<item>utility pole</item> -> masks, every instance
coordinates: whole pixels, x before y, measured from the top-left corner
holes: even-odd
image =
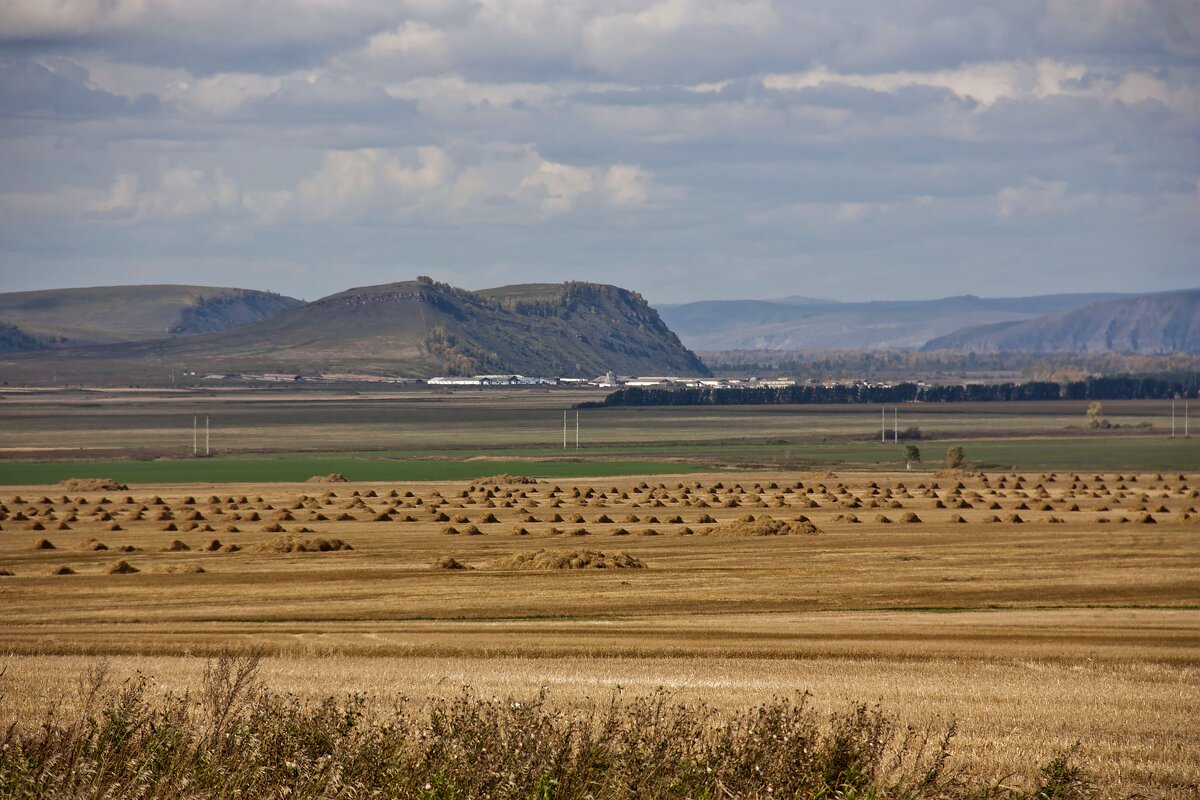
[[[198,417],[194,415],[193,420],[193,454],[194,456],[198,455]]]
[[[206,414],[206,456],[210,455],[210,418]]]
[[[1172,398],[1171,411],[1171,438],[1175,438],[1175,400],[1176,399]]]
[[[1189,438],[1188,425],[1188,421],[1189,415],[1188,413],[1189,401],[1185,399],[1184,431],[1184,439]]]
[[[886,409],[881,407],[881,443],[886,443]]]
[[[898,407],[894,407],[894,442],[898,444]]]
[[[575,448],[579,450],[580,442],[580,434],[579,413],[577,409],[575,416]]]
[[[567,448],[567,411],[568,410],[564,409],[563,414],[563,449],[566,450]]]

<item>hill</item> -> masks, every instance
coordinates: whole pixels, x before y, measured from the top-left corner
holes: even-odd
[[[275,372],[306,374],[344,372],[420,377],[444,374],[519,373],[530,375],[594,376],[609,370],[627,374],[709,374],[701,361],[687,349],[638,294],[616,287],[589,283],[519,285],[474,292],[423,279],[347,290],[251,324],[218,332],[164,340],[62,349],[34,356],[14,355],[1,365],[4,373],[29,382],[52,369],[62,382],[161,382],[170,370],[204,373]]]
[[[27,335],[46,340],[58,346],[69,346],[157,339],[169,336],[217,331],[258,321],[303,304],[300,300],[272,293],[232,288],[173,285],[96,287],[5,293],[0,293],[0,321],[17,327]]]
[[[780,300],[747,300],[707,301],[658,307],[664,319],[692,349],[708,351],[735,350],[838,350],[916,348],[930,340],[970,325],[1030,319],[1044,314],[1077,307],[1121,295],[1076,294],[1010,298],[981,298],[969,295],[925,301],[878,301],[858,303],[840,303],[788,297]]]
[[[972,326],[930,341],[924,346],[924,350],[958,350],[978,352],[1069,352],[1078,353],[1108,351],[1151,354],[1180,352],[1200,354],[1200,289],[1153,294],[1090,304],[1081,308],[1050,314],[1024,321]]]

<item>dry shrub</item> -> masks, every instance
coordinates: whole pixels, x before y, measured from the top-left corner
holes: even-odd
[[[810,521],[791,521],[759,516],[757,520],[750,518],[718,526],[711,530],[711,535],[724,536],[772,536],[795,535],[810,535],[822,533],[820,529]]]
[[[433,569],[448,570],[468,570],[472,568],[464,564],[453,557],[449,556],[443,556],[435,561],[432,566]]]
[[[343,474],[334,472],[324,475],[318,475],[312,476],[305,481],[308,483],[345,483],[349,481]]]
[[[645,563],[635,556],[623,552],[611,553],[588,550],[543,550],[530,553],[516,553],[494,560],[490,566],[495,569],[506,570],[564,570],[587,569],[638,569],[645,568]]]
[[[308,538],[303,538],[293,535],[285,535],[276,537],[254,545],[247,549],[255,552],[280,554],[287,553],[329,552],[353,549],[350,545],[342,540],[334,538],[328,539],[318,537]]]
[[[113,562],[106,566],[104,570],[105,574],[133,574],[141,571],[124,560],[119,560]]]

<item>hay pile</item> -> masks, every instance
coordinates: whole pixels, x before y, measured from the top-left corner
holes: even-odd
[[[518,485],[530,485],[539,483],[538,479],[527,476],[513,475],[506,473],[502,473],[479,480],[479,485],[503,485],[507,484]]]
[[[710,535],[725,536],[773,536],[796,535],[813,535],[823,533],[820,529],[809,520],[800,520],[792,521],[763,517],[753,520],[743,520],[717,526],[709,531]]]
[[[290,553],[327,552],[347,550],[353,550],[352,546],[342,540],[334,538],[328,539],[318,537],[308,538],[303,538],[293,535],[282,535],[251,546],[245,549],[250,551],[262,553]]]
[[[623,552],[611,553],[588,550],[543,550],[530,553],[516,553],[494,560],[491,565],[493,569],[510,570],[545,570],[608,569],[645,569],[645,563],[637,557]]]
[[[432,569],[449,570],[468,570],[472,568],[464,564],[451,556],[444,556],[433,562]]]
[[[204,568],[196,564],[175,564],[171,565],[160,566],[153,569],[153,572],[163,574],[201,574],[207,572]]]
[[[110,478],[71,478],[59,482],[57,486],[67,491],[127,491],[129,487]]]
[[[317,475],[307,478],[306,483],[345,483],[349,480],[342,474],[337,472],[324,475]]]
[[[104,571],[107,574],[133,574],[141,571],[124,560],[118,560],[108,565]]]

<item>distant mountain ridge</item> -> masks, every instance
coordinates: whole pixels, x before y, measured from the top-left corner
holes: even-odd
[[[776,301],[758,300],[723,300],[659,306],[663,319],[691,349],[705,351],[744,350],[835,350],[919,348],[930,340],[977,324],[1019,321],[1104,300],[1121,298],[1127,295],[1093,293],[1007,298],[984,298],[968,295],[924,301],[877,301],[854,303],[813,301],[792,297]]]
[[[1030,320],[971,326],[927,342],[922,350],[957,350],[990,353],[1018,351],[1090,353],[1108,351],[1151,354],[1179,352],[1200,354],[1200,289],[1144,295],[1089,304],[1083,307],[1041,316]]]
[[[594,376],[610,370],[626,374],[708,375],[708,370],[696,355],[687,349],[639,294],[614,286],[577,282],[509,286],[473,292],[424,279],[346,290],[252,323],[215,332],[165,339],[38,352],[36,369],[95,380],[100,374],[144,381],[162,375],[167,364],[198,373],[271,372],[308,374],[335,372],[424,377],[446,374],[519,373],[536,376]],[[5,373],[26,374],[35,369],[32,356],[14,356],[3,366]]]
[[[302,305],[303,301],[268,292],[233,288],[165,284],[156,285],[113,286],[0,293],[0,320],[47,346],[73,346],[157,339],[172,335],[186,335],[221,330],[258,321]]]

